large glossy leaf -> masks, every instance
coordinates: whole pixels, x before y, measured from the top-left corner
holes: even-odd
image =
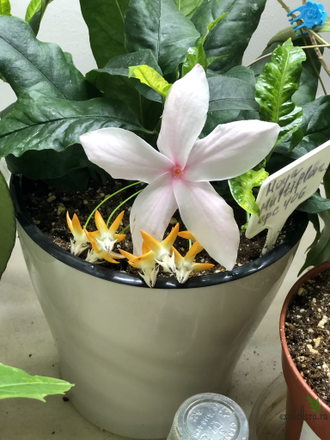
[[[247,82],[233,77],[221,76],[213,77],[208,79],[210,94],[209,112],[220,110],[254,110],[258,111],[259,107],[258,103],[254,100],[254,88]]]
[[[322,229],[320,232],[318,222],[313,222],[317,229],[317,234],[314,241],[310,247],[304,264],[300,271],[300,273],[307,268],[311,266],[315,266],[322,263],[326,261],[330,261],[330,215],[329,211],[323,211],[319,215],[324,224]]]
[[[145,64],[155,69],[158,73],[162,75],[162,73],[153,54],[150,50],[142,50],[137,52],[126,54],[116,57],[109,61],[103,69],[95,69],[86,74],[86,78],[109,98],[116,98],[125,101],[138,117],[141,122],[143,121],[149,127],[146,122],[150,121],[143,116],[150,104],[141,99],[140,90],[142,95],[149,88],[138,83],[140,82],[133,78],[128,78],[129,74],[129,67],[137,65]],[[161,101],[160,96],[156,93],[158,101]]]
[[[22,155],[25,151],[51,149],[60,152],[72,144],[79,143],[79,136],[84,133],[106,127],[119,127],[131,130],[138,130],[142,129],[133,112],[121,102],[102,98],[96,98],[91,100],[78,102],[59,99],[50,99],[40,94],[35,92],[27,96],[19,98],[12,110],[0,121],[0,158],[11,154],[18,156]]]
[[[0,171],[0,238],[0,279],[6,267],[12,251],[15,241],[15,222],[14,209],[5,179]]]
[[[54,0],[31,0],[28,6],[26,13],[25,20],[31,27],[35,34],[36,36],[38,33],[41,21],[48,5],[48,4],[52,2]]]
[[[263,168],[257,171],[252,170],[248,171],[242,175],[228,181],[231,192],[234,199],[244,210],[255,216],[260,217],[260,209],[255,199],[253,192],[253,188],[260,187],[265,180],[268,176],[268,174]]]
[[[48,395],[63,394],[70,389],[73,385],[63,380],[40,376],[32,376],[20,369],[8,366],[0,363],[0,399],[13,398],[32,398],[45,402],[44,397]]]
[[[87,168],[90,164],[81,145],[73,144],[60,153],[50,149],[38,151],[33,150],[27,151],[19,157],[17,157],[10,155],[6,157],[7,166],[13,174],[21,174],[31,179],[38,180],[36,179],[46,180],[58,178],[73,172],[74,170]]]
[[[256,85],[256,99],[260,106],[260,116],[262,120],[277,123],[281,126],[281,131],[279,135],[279,142],[300,128],[302,120],[302,109],[294,104],[291,99],[294,92],[298,89],[302,67],[302,63],[306,58],[303,50],[298,47],[294,47],[290,39],[283,46],[279,46],[274,52],[269,63],[267,63],[258,78]]]
[[[11,14],[11,7],[10,0],[0,0],[0,15],[5,15],[10,16]]]
[[[322,197],[317,191],[315,194],[304,202],[297,208],[299,211],[306,212],[310,214],[316,214],[326,210],[330,210],[330,200]]]
[[[254,77],[252,72],[248,72],[248,69],[241,67],[236,67],[224,75],[209,76],[208,80],[210,89],[210,102],[207,120],[202,132],[202,136],[209,134],[217,125],[226,123],[241,119],[245,119],[244,117],[240,118],[239,116],[242,111],[255,111],[259,108],[254,98],[255,89],[254,88]],[[258,118],[258,113],[252,118]]]
[[[176,5],[178,8],[183,14],[189,18],[191,18],[203,2],[203,0],[174,0]]]
[[[172,0],[131,0],[126,16],[125,35],[126,33],[126,45],[129,52],[133,52],[144,49],[150,49],[153,53],[164,74],[173,73],[177,66],[185,59],[186,53],[189,47],[194,46],[199,34],[189,19],[181,12],[177,8]]]
[[[252,1],[240,0],[205,0],[191,19],[202,36],[206,33],[207,25],[223,14],[228,12],[227,16],[216,25],[210,32],[205,42],[204,47],[208,58],[213,57],[222,57],[211,65],[212,69],[220,73],[225,72],[237,65],[241,64],[243,55],[252,35],[256,29],[265,6],[266,0],[256,0]]]
[[[130,0],[80,0],[80,4],[83,17],[88,27],[92,51],[97,64],[100,68],[104,67],[107,62],[114,57],[126,53],[124,42],[124,38],[125,16]]]
[[[18,96],[24,92],[35,88],[42,91],[50,96],[74,100],[83,100],[88,98],[87,83],[81,73],[75,68],[70,57],[63,53],[61,49],[55,44],[41,42],[37,40],[30,26],[22,20],[16,17],[0,16],[0,72],[6,79]]]

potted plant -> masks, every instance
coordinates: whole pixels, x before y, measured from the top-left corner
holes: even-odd
[[[312,433],[322,440],[329,438],[330,432],[330,426],[329,422],[330,414],[329,401],[322,395],[327,393],[326,389],[319,391],[318,384],[326,383],[329,381],[325,369],[326,363],[321,361],[322,351],[320,344],[324,342],[327,348],[328,344],[323,339],[328,337],[327,320],[318,319],[318,310],[322,311],[319,301],[329,303],[324,295],[330,295],[327,287],[321,283],[317,276],[329,274],[330,262],[326,262],[315,267],[302,276],[291,289],[284,302],[280,318],[280,335],[282,347],[282,363],[284,375],[288,389],[286,411],[286,439],[299,440],[304,430],[308,429],[305,424],[307,424]],[[315,366],[319,374],[315,375]],[[315,317],[317,322],[313,322]],[[320,337],[317,332],[321,333]]]
[[[227,201],[233,199],[251,215],[261,215],[254,193],[270,172],[275,171],[328,140],[330,121],[325,110],[330,104],[327,95],[315,100],[320,60],[307,58],[300,46],[306,44],[291,32],[296,44],[281,33],[274,39],[280,44],[265,68],[265,57],[247,68],[240,65],[248,41],[258,24],[266,0],[258,0],[255,8],[245,2],[235,2],[230,9],[216,1],[206,2],[175,3],[171,0],[107,2],[104,9],[95,7],[95,2],[81,0],[82,11],[90,32],[91,45],[99,67],[83,77],[57,45],[42,43],[35,38],[44,9],[29,14],[29,24],[15,17],[0,15],[0,71],[18,96],[17,102],[3,113],[0,123],[0,156],[5,157],[9,168],[16,175],[12,181],[12,196],[15,204],[20,238],[31,277],[59,350],[63,377],[76,384],[69,399],[88,418],[101,427],[126,436],[145,438],[165,437],[176,409],[188,396],[207,390],[226,393],[234,366],[247,341],[264,315],[284,277],[307,223],[306,217],[299,212],[294,218],[295,227],[281,245],[244,267],[200,277],[159,278],[151,290],[140,277],[86,262],[55,245],[37,227],[25,207],[24,196],[33,180],[42,180],[53,187],[84,189],[91,177],[101,182],[110,178],[100,166],[112,175],[114,185],[118,179],[141,180],[149,184],[132,205],[131,222],[134,245],[129,261],[133,266],[141,263],[142,237],[150,236],[148,246],[163,246],[162,235],[175,209],[179,206],[181,217],[195,239],[218,261],[232,269],[239,241],[239,233]],[[75,233],[73,246],[90,233],[98,254],[104,251],[95,244],[103,226],[99,218],[100,230],[84,232],[70,213],[69,223]],[[315,218],[316,213],[329,208],[329,201],[316,194],[300,208]],[[180,257],[168,251],[172,263],[157,257],[158,263],[179,274]],[[148,273],[142,268],[145,279],[153,286],[158,266]],[[111,159],[101,152],[116,145]],[[117,32],[104,39],[104,28]],[[217,142],[221,133],[223,150]]]

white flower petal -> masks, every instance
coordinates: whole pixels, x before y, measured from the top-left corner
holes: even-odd
[[[201,246],[205,248],[209,255],[230,271],[233,267],[236,260],[240,237],[239,230],[234,218],[232,209],[216,192],[208,182],[189,182],[182,179],[175,179],[173,182],[173,188],[182,220],[187,228],[194,236]]]
[[[174,166],[168,158],[157,151],[146,142],[135,134],[126,130],[118,128],[106,128],[84,134],[80,138],[81,143],[89,160],[105,170],[114,178],[118,178],[130,180],[141,180],[148,183],[152,182],[155,178],[164,173]]]
[[[208,136],[196,142],[190,154],[185,171],[185,179],[193,181],[202,181],[223,180],[236,177],[251,169],[264,159],[275,144],[277,139],[280,128],[278,124],[270,123],[257,120],[247,120],[234,122],[217,126]]]
[[[177,204],[174,196],[171,182],[173,177],[168,173],[159,177],[145,188],[137,197],[132,207],[130,218],[130,224],[134,249],[134,255],[142,255],[142,244],[143,240],[141,234],[141,230],[145,231],[158,241],[161,241],[170,220],[177,208]]]
[[[203,67],[197,64],[187,75],[173,84],[166,98],[161,128],[157,143],[160,152],[167,156],[177,165],[183,167],[185,166],[189,153],[204,126],[208,109],[209,101],[209,89],[208,84]]]

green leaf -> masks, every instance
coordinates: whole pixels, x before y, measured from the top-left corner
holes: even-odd
[[[0,207],[1,205],[0,214],[0,279],[6,267],[12,251],[15,241],[15,236],[16,226],[13,206],[6,182],[1,172],[0,173]]]
[[[52,2],[54,0],[31,0],[28,6],[25,17],[25,21],[30,25],[36,36],[38,33],[41,21],[48,5],[48,4]]]
[[[194,46],[199,34],[189,19],[182,13],[178,9],[172,0],[131,0],[126,16],[125,35],[126,33],[126,47],[129,52],[133,52],[144,49],[150,49],[154,55],[165,76],[174,72],[176,68],[185,58],[188,48]]]
[[[195,67],[196,64],[200,64],[204,68],[205,72],[211,64],[220,57],[215,57],[207,58],[204,47],[204,43],[207,36],[209,32],[221,19],[228,14],[224,14],[219,17],[213,22],[208,25],[206,34],[198,40],[196,46],[188,48],[187,54],[182,66],[182,76],[184,76]]]
[[[325,20],[325,21],[324,25],[321,26],[316,28],[316,32],[320,33],[323,32],[330,32],[330,17],[327,17]]]
[[[253,192],[253,188],[260,187],[265,180],[268,176],[268,172],[267,172],[262,168],[257,171],[252,170],[248,171],[242,175],[237,177],[233,179],[228,179],[229,186],[234,199],[244,210],[255,216],[260,217],[260,209],[255,200]]]
[[[275,43],[278,44],[283,43],[289,39],[293,41],[298,40],[296,39],[302,38],[296,36],[294,31],[293,30],[290,26],[280,31],[276,34],[269,40],[267,44],[267,48],[271,46]]]
[[[208,58],[215,57],[223,57],[212,64],[212,69],[219,73],[223,73],[235,66],[241,64],[243,55],[247,47],[251,37],[256,29],[265,6],[266,0],[256,0],[252,1],[240,0],[205,0],[191,19],[202,36],[207,32],[207,26],[223,14],[228,12],[227,16],[213,27],[205,42],[204,47]]]
[[[33,150],[24,152],[20,157],[16,157],[10,154],[6,158],[7,165],[10,171],[14,174],[21,174],[28,178],[35,180],[39,179],[44,181],[61,177],[76,170],[86,169],[90,164],[81,145],[73,144],[60,153],[50,149],[37,151]]]
[[[72,144],[79,143],[79,136],[84,133],[106,127],[118,127],[130,130],[143,130],[136,118],[135,114],[123,103],[105,98],[96,98],[86,101],[71,101],[60,99],[49,99],[36,91],[29,95],[19,98],[12,110],[0,121],[0,158],[11,154],[18,156],[29,150],[38,150],[51,149],[60,152]]]
[[[74,66],[68,55],[64,54],[57,44],[39,42],[36,38],[30,26],[22,20],[16,17],[0,16],[0,71],[18,96],[24,92],[34,89],[42,90],[50,97],[64,98],[72,100],[83,100],[88,98],[87,82],[79,71]]]
[[[266,64],[258,78],[256,85],[256,99],[260,106],[260,116],[262,120],[277,123],[281,126],[278,142],[282,140],[300,128],[302,120],[302,109],[294,104],[291,100],[293,93],[298,89],[300,77],[302,69],[302,63],[306,58],[302,49],[293,46],[292,42],[289,39],[283,46],[279,46],[274,52],[269,63]]]
[[[322,197],[322,195],[321,197],[317,191],[316,193],[300,205],[297,209],[300,211],[306,212],[310,214],[316,214],[326,210],[330,210],[330,200]]]
[[[317,400],[315,401],[309,396],[307,396],[307,398],[309,402],[311,407],[311,411],[314,412],[318,412],[321,408],[321,406],[319,402],[319,398],[315,399]]]
[[[247,82],[233,77],[221,76],[208,78],[210,94],[209,112],[220,110],[252,110],[259,111],[259,106],[254,97],[254,88]]]
[[[73,385],[63,380],[39,376],[32,376],[20,369],[4,365],[5,364],[0,363],[0,399],[13,398],[29,398],[45,401],[44,397],[48,395],[63,394],[70,389]]]
[[[130,0],[80,0],[80,4],[83,17],[88,27],[90,40],[92,51],[98,67],[103,68],[109,60],[116,56],[126,53],[124,42],[125,16]]]
[[[318,214],[324,223],[323,229],[317,234],[314,241],[310,247],[306,257],[305,263],[300,270],[299,275],[307,268],[311,266],[316,266],[326,261],[330,261],[330,215],[329,211],[325,211]]]
[[[165,80],[158,72],[151,67],[147,65],[141,65],[137,66],[131,66],[129,69],[129,78],[134,74],[135,78],[139,79],[141,82],[154,90],[165,98],[167,94],[172,85]]]
[[[0,15],[12,16],[11,15],[11,5],[9,0],[0,0]]]
[[[174,0],[175,3],[177,7],[183,14],[189,18],[191,18],[203,2],[203,0]]]

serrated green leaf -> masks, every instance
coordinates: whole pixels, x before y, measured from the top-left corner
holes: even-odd
[[[260,105],[260,114],[261,120],[277,123],[281,126],[278,142],[295,132],[300,127],[302,120],[302,109],[294,104],[291,99],[294,92],[298,89],[302,67],[302,63],[306,58],[303,50],[298,47],[294,47],[290,39],[273,52],[270,62],[266,64],[258,78],[256,85],[256,100]]]
[[[181,12],[178,9],[172,0],[131,0],[126,16],[125,21],[126,47],[129,52],[133,52],[145,49],[150,49],[153,53],[157,61],[165,76],[174,72],[177,66],[184,60],[189,47],[193,47],[200,36],[191,21]]]
[[[73,385],[63,380],[40,376],[32,376],[20,369],[4,365],[5,364],[0,363],[0,399],[13,398],[29,398],[45,401],[44,397],[48,395],[63,394],[70,389]]]
[[[260,217],[260,209],[257,203],[253,194],[253,188],[260,187],[265,180],[269,175],[267,171],[263,168],[257,171],[252,170],[248,171],[242,175],[237,177],[233,179],[229,179],[228,182],[231,192],[235,201],[246,211],[255,216]]]
[[[52,2],[54,0],[31,0],[28,6],[25,17],[25,21],[30,25],[35,34],[36,35],[37,35],[39,30],[41,21],[48,5],[48,4]]]
[[[83,17],[88,27],[91,46],[98,68],[103,68],[109,60],[116,56],[126,53],[124,33],[125,25],[125,16],[130,0],[115,0],[111,1],[105,0],[80,0],[80,4]]]
[[[12,16],[11,15],[11,7],[10,0],[0,0],[0,15]]]
[[[16,227],[14,211],[13,205],[5,179],[0,171],[0,238],[0,279],[6,267],[12,251],[15,241],[15,235]]]
[[[175,3],[177,7],[183,14],[189,18],[191,18],[203,2],[203,0],[174,0]]]
[[[134,74],[135,78],[140,79],[141,83],[145,84],[165,98],[172,85],[165,80],[158,72],[151,67],[147,65],[140,65],[138,66],[129,66],[129,78]]]
[[[241,64],[243,55],[251,37],[256,29],[265,6],[266,0],[256,0],[252,1],[240,0],[205,0],[194,15],[192,21],[202,36],[207,32],[207,26],[222,15],[228,12],[227,16],[213,27],[205,42],[204,47],[208,58],[215,57],[223,57],[212,64],[212,69],[219,73],[223,73],[235,66]]]
[[[21,156],[25,151],[51,149],[60,152],[69,146],[79,142],[79,136],[84,133],[106,127],[118,127],[130,130],[143,130],[133,112],[124,104],[119,101],[110,100],[105,98],[96,98],[85,101],[71,101],[60,99],[51,99],[37,92],[33,92],[27,96],[20,97],[12,109],[0,122],[0,157],[4,157],[10,154]]]
[[[79,101],[80,100],[88,99],[88,93],[87,82],[82,75],[75,67],[68,57],[56,44],[48,43],[44,43],[37,40],[30,26],[22,20],[16,17],[0,16],[0,70],[18,97],[25,92],[35,89],[42,90],[50,97],[62,98]]]

